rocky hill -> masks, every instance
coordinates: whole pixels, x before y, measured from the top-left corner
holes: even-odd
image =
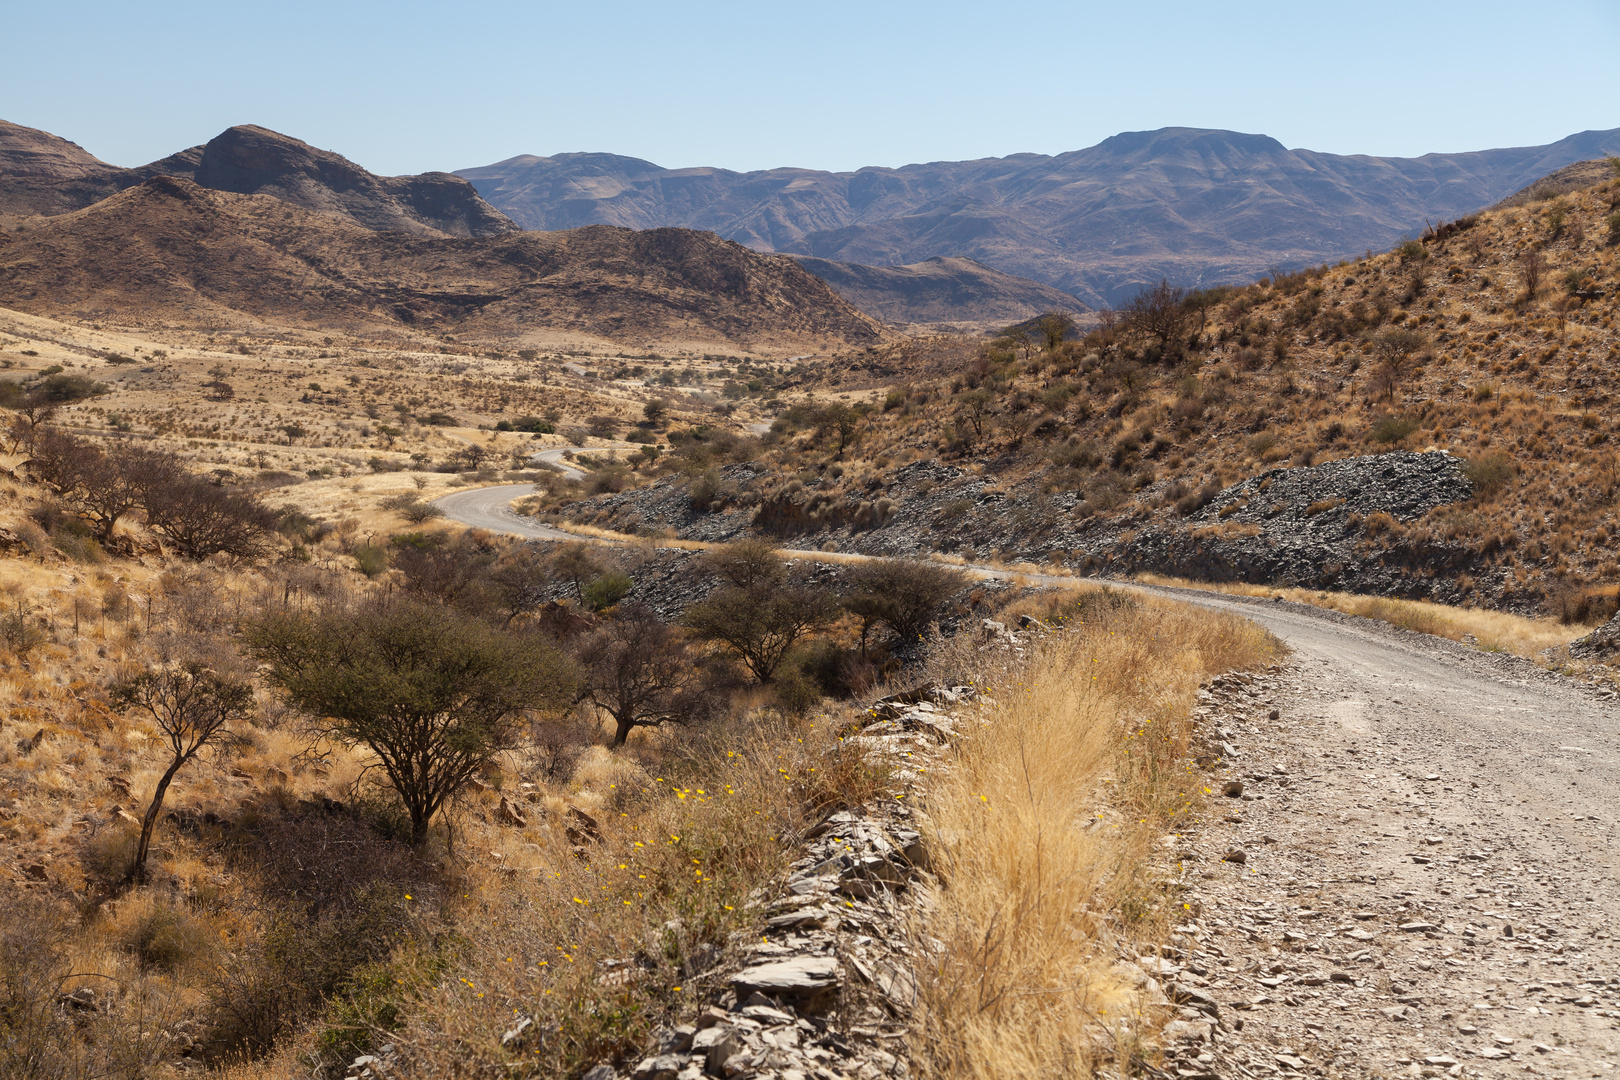
[[[206,143],[139,168],[123,169],[102,162],[72,143],[45,132],[0,121],[0,215],[56,215],[80,209],[157,176],[184,177],[206,188],[243,194],[265,194],[375,230],[401,231],[425,235],[482,236],[514,231],[519,227],[483,200],[465,180],[443,172],[380,178],[333,152],[321,150],[293,138],[253,125],[234,126]]]
[[[407,329],[505,340],[536,332],[572,332],[629,342],[674,340],[769,344],[864,346],[882,339],[881,329],[789,257],[757,254],[711,234],[671,228],[638,232],[602,226],[555,233],[506,232],[495,236],[460,238],[374,230],[273,197],[220,192],[177,177],[157,177],[79,211],[49,219],[25,232],[0,234],[0,304],[32,313],[138,322],[157,319],[189,326],[259,322],[370,332]]]
[[[1495,209],[1526,205],[1550,199],[1598,184],[1616,175],[1610,159],[1596,159],[1574,163],[1558,169],[1540,178],[1496,204]]]
[[[1274,267],[1295,268],[1383,249],[1434,220],[1456,217],[1497,201],[1558,167],[1620,151],[1620,130],[1584,132],[1544,146],[1395,158],[1337,155],[1287,148],[1268,136],[1172,127],[1117,135],[1089,148],[1055,156],[1033,154],[835,173],[793,168],[744,173],[712,168],[664,169],[647,161],[606,154],[524,155],[484,167],[459,170],[488,200],[526,228],[569,228],[597,222],[640,228],[671,225],[710,229],[750,247],[869,265],[905,265],[940,256],[968,256],[1000,271],[1045,282],[1094,304],[1119,302],[1164,275],[1183,287],[1251,280]]]
[[[935,257],[909,266],[867,266],[802,256],[797,260],[857,308],[889,324],[921,330],[974,331],[993,330],[1052,311],[1080,314],[1088,310],[1075,297],[1039,282],[1002,273],[968,258]]]
[[[1203,579],[1343,590],[1557,615],[1573,623],[1608,616],[1617,604],[1613,511],[1620,502],[1620,432],[1612,418],[1620,387],[1620,177],[1547,199],[1450,221],[1385,254],[1189,298],[1169,292],[1161,303],[1056,345],[1000,338],[980,343],[971,357],[917,340],[903,364],[875,351],[892,372],[857,387],[875,406],[849,435],[838,431],[826,394],[848,394],[853,357],[836,360],[804,386],[817,397],[782,410],[762,449],[692,442],[671,453],[664,484],[553,509],[586,525],[714,539],[758,532],[802,546],[889,554],[946,553],[1064,565],[1085,573],[1153,571]]]

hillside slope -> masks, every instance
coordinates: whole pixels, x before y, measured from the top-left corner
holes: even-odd
[[[680,485],[693,470],[669,461],[671,491],[651,487],[560,509],[576,521],[622,531],[674,528],[678,535],[718,541],[753,530],[790,538],[795,546],[907,555],[933,550],[1061,564],[1083,572],[1143,572],[1435,600],[1588,621],[1616,610],[1620,571],[1614,552],[1614,510],[1620,503],[1620,429],[1613,420],[1620,384],[1620,178],[1542,202],[1468,217],[1385,254],[1217,292],[1210,308],[1172,301],[1152,319],[1121,319],[1054,347],[996,339],[966,358],[940,341],[888,346],[867,357],[868,369],[887,374],[851,384],[852,365],[835,359],[779,417],[773,453],[744,455],[710,486],[730,494],[697,510]],[[868,416],[841,449],[818,410],[828,394],[869,400]]]
[[[902,265],[941,255],[971,257],[998,270],[1046,282],[1092,303],[1117,302],[1164,275],[1184,287],[1251,279],[1275,266],[1291,268],[1385,248],[1430,220],[1454,217],[1493,203],[1556,168],[1620,150],[1620,130],[1581,133],[1545,146],[1402,158],[1337,155],[1287,149],[1270,137],[1215,130],[1171,128],[1117,135],[1093,147],[1052,157],[1035,154],[837,173],[791,168],[745,173],[712,168],[665,169],[642,160],[605,154],[525,155],[480,168],[458,170],[490,201],[526,228],[568,228],[596,222],[639,228],[672,225],[709,229],[751,247],[870,265]]]
[[[445,172],[380,178],[334,152],[321,150],[294,138],[252,125],[234,126],[204,144],[138,168],[124,169],[105,164],[75,145],[51,134],[0,121],[0,214],[62,214],[85,207],[156,176],[181,176],[208,188],[242,194],[268,194],[315,212],[333,215],[370,229],[408,232],[426,235],[481,236],[513,231],[519,227],[482,199],[466,181]]]
[[[865,266],[799,255],[799,264],[829,284],[834,290],[861,311],[894,325],[943,329],[997,329],[1053,310],[1080,314],[1088,309],[1073,296],[1038,282],[1001,273],[971,259],[938,257],[908,266]]]
[[[500,338],[561,329],[615,340],[697,340],[862,345],[880,340],[881,330],[788,257],[757,254],[709,234],[669,228],[638,233],[601,226],[557,234],[514,232],[491,237],[449,238],[374,231],[267,196],[227,194],[175,177],[158,177],[90,207],[0,239],[0,304],[29,312],[136,322],[158,318],[191,326],[242,319],[349,330],[410,328]]]

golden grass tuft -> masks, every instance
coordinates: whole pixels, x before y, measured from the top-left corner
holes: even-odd
[[[948,768],[933,771],[924,800],[930,855],[938,879],[914,928],[921,997],[911,1047],[922,1076],[983,1079],[1090,1074],[1106,1059],[1124,1063],[1144,1052],[1163,1014],[1111,971],[1123,940],[1147,952],[1166,927],[1165,889],[1155,881],[1154,843],[1200,801],[1187,762],[1191,705],[1200,677],[1220,671],[1258,666],[1279,656],[1282,645],[1249,620],[1114,595],[1038,645],[1027,660],[980,672],[988,680],[982,728],[957,745]]]

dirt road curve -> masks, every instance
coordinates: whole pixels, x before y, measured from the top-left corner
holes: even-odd
[[[570,540],[579,538],[515,513],[509,505],[517,499],[534,493],[533,484],[517,484],[474,489],[440,497],[432,502],[451,518],[473,527],[535,539],[556,540]]]
[[[1305,1075],[1497,1075],[1614,1076],[1620,1055],[1620,860],[1617,856],[1620,709],[1585,688],[1520,660],[1306,606],[1180,590],[1153,591],[1254,618],[1295,650],[1287,664],[1251,683],[1225,682],[1202,706],[1225,749],[1202,783],[1217,794],[1235,780],[1242,794],[1216,800],[1204,825],[1173,841],[1189,885],[1184,921],[1171,938],[1184,955],[1163,981],[1178,983],[1189,1042],[1180,1062],[1181,1077]],[[527,491],[518,486],[459,493],[437,503],[465,523],[553,540],[567,535],[512,516],[505,503]],[[1213,1031],[1197,1020],[1213,1014],[1221,1021]]]

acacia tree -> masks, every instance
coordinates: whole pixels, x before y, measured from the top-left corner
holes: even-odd
[[[936,563],[909,559],[876,559],[860,563],[851,568],[849,577],[851,588],[842,601],[845,608],[862,621],[861,645],[864,656],[869,630],[879,623],[887,625],[901,640],[910,641],[919,638],[938,614],[947,599],[962,588],[966,580],[961,572]]]
[[[824,591],[790,584],[779,552],[764,541],[746,540],[712,550],[704,561],[727,583],[702,600],[686,608],[682,622],[701,638],[722,644],[736,654],[760,682],[769,682],[793,646],[832,617],[836,604]]]
[[[495,755],[518,745],[526,712],[561,707],[573,699],[577,677],[570,662],[540,636],[501,633],[484,621],[449,609],[406,600],[349,611],[314,614],[275,612],[250,625],[246,637],[251,654],[268,666],[268,677],[295,706],[317,717],[330,737],[370,749],[409,816],[413,845],[423,844],[434,816]]]
[[[179,770],[206,745],[229,732],[226,726],[251,716],[253,700],[251,687],[244,681],[217,672],[197,662],[184,662],[151,669],[115,687],[113,699],[126,707],[134,707],[150,716],[162,733],[170,751],[170,763],[159,780],[142,821],[136,854],[126,879],[140,885],[145,879],[145,866],[153,830],[168,789]]]
[[[1166,278],[1157,285],[1142,290],[1126,304],[1125,315],[1131,327],[1138,332],[1157,339],[1163,354],[1168,356],[1179,347],[1186,334],[1190,314],[1184,304],[1185,296],[1184,290],[1170,286]]]
[[[618,609],[614,617],[595,633],[583,639],[577,651],[584,673],[579,699],[589,701],[612,716],[616,726],[612,747],[623,746],[634,727],[655,727],[665,724],[686,726],[706,718],[713,709],[715,684],[669,627],[649,607],[629,603]]]

